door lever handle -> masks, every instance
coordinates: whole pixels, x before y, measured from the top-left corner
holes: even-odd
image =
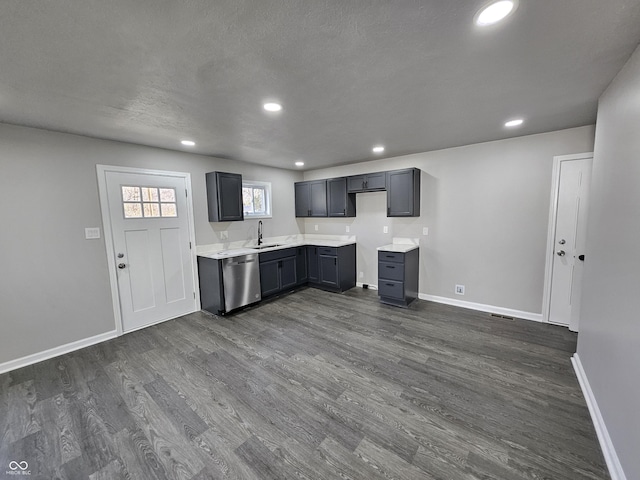
[[[127,266],[123,263],[119,263],[118,266],[119,269],[123,269]]]
[[[578,258],[580,261],[584,261],[585,259],[585,255],[583,254],[581,255],[579,255]]]
[[[565,256],[565,251],[563,250],[561,250],[557,252],[557,255],[563,257],[561,256]]]

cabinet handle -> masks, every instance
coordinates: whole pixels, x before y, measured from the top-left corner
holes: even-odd
[[[395,267],[396,266],[391,266],[387,265],[386,268],[394,269]]]
[[[394,258],[394,255],[386,255],[387,258]]]
[[[343,209],[343,215],[346,215],[346,209]]]
[[[391,215],[390,214],[390,207],[388,207],[387,210],[387,216]]]
[[[338,259],[334,258],[334,265],[337,265],[337,260]]]
[[[365,181],[364,184],[364,185],[365,190],[368,186],[368,181]]]
[[[395,284],[386,283],[386,286],[395,287]]]

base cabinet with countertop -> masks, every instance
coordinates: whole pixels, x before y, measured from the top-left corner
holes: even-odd
[[[356,246],[353,244],[337,247],[313,246],[308,246],[308,268],[309,284],[323,289],[342,292],[356,286]]]
[[[398,245],[390,245],[378,248],[378,294],[382,303],[402,307],[406,307],[418,297],[419,263],[419,250],[418,246]]]
[[[261,246],[265,251],[259,252],[257,247],[238,247],[234,249],[198,252],[198,270],[202,310],[223,315],[228,312],[263,299],[307,285],[313,287],[335,292],[342,292],[354,287],[356,283],[356,247],[355,240],[328,241],[315,239],[321,245],[313,245],[312,241],[290,245]],[[249,297],[244,304],[234,303],[234,308],[229,308],[229,300],[240,295],[249,279],[253,282]],[[248,265],[250,260],[255,271],[251,276],[245,277],[244,268],[240,268],[240,264]],[[225,265],[239,264],[236,269],[229,270]],[[240,256],[250,256],[249,260],[243,261]],[[226,273],[232,273],[228,279]]]

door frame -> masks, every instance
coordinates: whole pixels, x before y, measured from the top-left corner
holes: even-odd
[[[189,229],[189,239],[191,246],[191,256],[192,270],[195,294],[194,305],[196,312],[200,305],[200,292],[197,271],[197,262],[195,236],[193,203],[192,198],[191,174],[187,172],[156,170],[142,168],[115,166],[97,164],[96,168],[98,184],[98,189],[107,258],[113,309],[116,331],[116,336],[124,335],[121,310],[121,304],[117,278],[116,263],[107,191],[106,175],[108,172],[141,174],[145,175],[168,176],[185,179],[187,202],[186,200]],[[164,319],[140,328],[144,328],[167,320]]]
[[[552,184],[550,202],[550,210],[549,217],[544,281],[542,314],[543,322],[553,324],[549,321],[551,290],[552,287],[551,282],[553,270],[553,264],[555,244],[557,214],[559,194],[561,166],[562,162],[586,159],[593,159],[593,152],[587,152],[579,154],[553,156]]]

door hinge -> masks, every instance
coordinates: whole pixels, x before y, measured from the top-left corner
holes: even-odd
[[[185,189],[185,197],[188,197],[188,191],[189,190]]]
[[[192,249],[192,243],[190,240],[189,244],[189,248]]]
[[[196,294],[194,291],[193,293],[193,297],[195,300],[196,296]]]

